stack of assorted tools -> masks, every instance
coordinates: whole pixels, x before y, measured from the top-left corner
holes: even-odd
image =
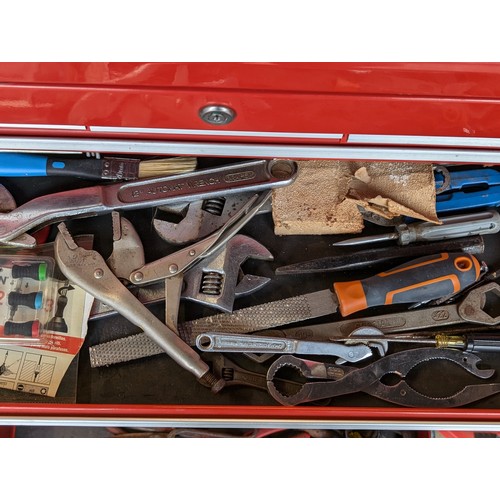
[[[438,166],[435,170],[436,208],[440,223],[417,221],[401,215],[381,222],[360,208],[369,225],[365,234],[347,240],[334,235],[321,239],[321,256],[296,262],[283,262],[283,240],[294,236],[274,237],[271,250],[260,239],[269,228],[272,192],[293,183],[297,175],[297,163],[286,159],[244,161],[210,168],[187,169],[184,173],[136,180],[145,163],[134,162],[134,179],[46,194],[0,215],[0,242],[6,246],[33,247],[37,241],[28,231],[63,220],[57,227],[54,245],[56,262],[66,278],[96,298],[90,318],[95,321],[119,313],[143,332],[105,342],[94,342],[89,349],[91,367],[103,367],[164,353],[215,394],[242,385],[265,391],[281,405],[334,403],[341,396],[362,393],[390,404],[415,407],[456,407],[482,400],[500,391],[495,364],[487,366],[492,354],[500,352],[500,335],[495,328],[500,322],[500,286],[496,282],[498,274],[482,260],[488,238],[500,231],[499,199],[496,190],[500,174],[495,168]],[[72,219],[112,213],[112,255],[80,247],[73,238]],[[470,377],[448,394],[437,394],[427,387],[413,387],[412,372],[450,362]],[[151,227],[166,249],[155,259],[147,258],[148,248],[133,223],[122,215],[122,211],[155,209]],[[271,277],[243,271],[243,267],[259,261],[270,262],[279,254],[281,261]],[[301,283],[305,293],[287,294],[278,281],[307,276],[309,281]],[[48,175],[57,175],[57,160],[42,159]],[[280,295],[275,300],[261,301],[259,296],[274,286]],[[151,311],[150,304],[164,304],[164,321]],[[349,278],[333,279],[328,273],[357,273]],[[194,319],[189,313],[197,308],[204,313]],[[364,311],[373,308],[378,314],[369,317]],[[313,278],[328,286],[314,286]],[[252,222],[254,231],[243,235]],[[3,199],[13,200],[4,189]],[[299,254],[306,257],[305,244]],[[397,380],[386,380],[397,373]]]

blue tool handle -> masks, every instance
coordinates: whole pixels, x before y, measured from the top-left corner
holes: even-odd
[[[467,188],[477,187],[487,189],[489,186],[500,185],[500,171],[492,168],[487,168],[480,166],[472,166],[469,168],[462,168],[454,170],[450,169],[448,170],[450,183],[445,192]],[[444,184],[444,176],[438,171],[435,172],[436,188],[438,189]]]
[[[71,158],[55,157],[48,157],[44,155],[23,153],[0,153],[0,177],[49,176],[71,176],[95,180],[103,179],[104,159],[81,157],[76,156]]]
[[[48,156],[20,153],[0,153],[0,176],[7,177],[40,176],[47,176],[47,164]]]
[[[436,200],[436,211],[440,216],[451,212],[456,212],[462,210],[468,210],[484,208],[492,208],[500,206],[500,185],[496,186],[491,186],[486,189],[479,191],[465,192],[461,191],[451,192],[447,192],[437,195]]]

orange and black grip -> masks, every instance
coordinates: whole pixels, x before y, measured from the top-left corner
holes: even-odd
[[[358,311],[376,306],[406,303],[416,303],[436,299],[456,293],[471,285],[479,279],[481,268],[479,261],[472,255],[465,253],[443,253],[414,260],[405,264],[363,280],[335,283],[333,287],[339,302],[339,310],[343,317]]]

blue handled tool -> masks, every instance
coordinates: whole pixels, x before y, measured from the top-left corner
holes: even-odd
[[[133,180],[146,177],[162,176],[192,171],[196,166],[196,158],[178,157],[143,160],[131,158],[120,158],[108,157],[98,158],[75,155],[71,157],[57,156],[47,156],[39,154],[0,152],[0,177],[64,176],[77,177],[92,180]]]
[[[466,210],[471,210],[483,208],[490,208],[500,206],[500,172],[492,168],[487,168],[480,166],[472,166],[462,169],[450,170],[440,167],[444,171],[436,170],[436,188],[439,193],[436,197],[436,210],[439,215]]]

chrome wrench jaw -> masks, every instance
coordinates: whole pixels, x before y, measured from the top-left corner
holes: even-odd
[[[184,217],[177,223],[171,222],[155,217],[153,221],[154,228],[159,236],[169,243],[177,245],[187,244],[205,237],[219,229],[239,211],[252,197],[253,193],[242,193],[238,194],[230,194],[217,198],[195,201],[188,204],[160,207],[159,211]],[[271,211],[270,203],[260,209],[258,213],[265,213]]]
[[[270,282],[270,278],[248,275],[240,277],[242,264],[249,259],[256,259],[269,261],[273,260],[273,255],[262,245],[255,240],[244,235],[238,234],[230,239],[220,250],[205,259],[185,273],[184,278],[185,287],[182,294],[182,298],[215,308],[225,312],[232,312],[235,298],[254,293]]]
[[[384,339],[384,335],[382,331],[376,328],[365,326],[356,329],[349,334],[349,337],[353,339],[345,342],[345,345],[351,345],[364,344],[371,348],[376,349],[380,357],[384,356],[387,353],[389,346],[388,340]],[[373,340],[365,341],[366,340],[361,341],[355,338],[358,337],[374,337]],[[335,362],[339,365],[346,362],[344,359],[340,358]],[[335,341],[335,339],[331,337],[330,341]]]

